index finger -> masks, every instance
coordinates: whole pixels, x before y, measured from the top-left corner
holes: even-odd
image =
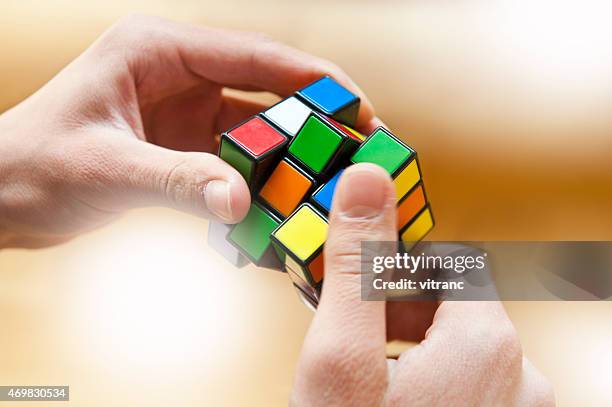
[[[166,24],[173,24],[172,30],[175,34],[176,46],[188,68],[196,74],[223,85],[231,87],[269,91],[284,97],[325,75],[329,75],[360,98],[361,102],[356,126],[363,126],[375,117],[373,106],[365,94],[343,70],[333,63],[276,41],[260,34],[249,33],[201,27],[169,22]]]

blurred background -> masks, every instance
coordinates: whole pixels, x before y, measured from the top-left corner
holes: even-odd
[[[131,12],[142,12],[199,24],[265,32],[278,40],[339,63],[370,96],[379,114],[392,130],[419,151],[424,177],[438,225],[430,238],[450,240],[612,240],[612,164],[612,46],[611,3],[588,1],[337,1],[157,0],[55,1],[0,0],[0,113],[23,100],[65,66],[120,17]],[[207,221],[168,210],[155,208],[130,212],[118,222],[59,247],[36,251],[0,250],[0,385],[71,385],[72,406],[225,405],[286,405],[301,344],[312,315],[297,299],[286,276],[256,268],[233,269],[205,245]],[[612,405],[612,303],[506,303],[523,343],[526,354],[554,384],[559,406]]]

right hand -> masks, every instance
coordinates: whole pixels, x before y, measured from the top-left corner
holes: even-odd
[[[396,209],[394,188],[387,173],[375,165],[359,164],[346,170],[338,184],[330,217],[329,235],[325,247],[325,277],[321,301],[305,341],[296,375],[291,404],[297,406],[499,406],[553,406],[555,402],[551,385],[523,355],[517,333],[500,302],[443,302],[435,309],[436,304],[406,303],[395,305],[385,321],[385,301],[361,301],[361,241],[393,241],[397,239],[395,215]],[[397,337],[412,328],[414,336],[424,332],[423,323],[434,310],[435,315],[421,343],[403,353],[398,360],[386,358],[387,329],[399,323],[388,319],[400,312],[402,305],[412,314],[409,324],[392,329]]]

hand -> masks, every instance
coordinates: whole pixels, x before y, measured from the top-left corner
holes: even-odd
[[[364,131],[375,126],[372,105],[345,73],[331,63],[269,40],[262,36],[179,24],[156,18],[136,16],[127,18],[110,29],[93,45],[34,95],[0,117],[0,246],[40,246],[59,242],[107,222],[126,209],[146,205],[163,205],[232,223],[241,220],[248,210],[250,199],[247,185],[237,172],[214,155],[218,142],[213,136],[267,107],[248,100],[222,93],[224,87],[250,91],[268,91],[285,96],[325,74],[330,75],[363,98],[358,122]]]
[[[395,192],[386,171],[372,165],[359,164],[348,169],[339,181],[330,217],[330,227],[325,249],[325,277],[321,301],[305,341],[297,371],[291,405],[300,406],[540,406],[554,406],[554,396],[549,383],[523,356],[517,335],[501,304],[497,302],[442,302],[436,310],[432,305],[404,303],[407,314],[399,328],[396,321],[390,319],[398,316],[402,304],[396,303],[385,316],[385,301],[361,301],[361,241],[394,241],[398,238],[395,226]],[[423,325],[431,323],[421,343],[406,351],[396,360],[386,359],[387,330],[397,337],[414,328],[413,335],[424,333]],[[435,312],[432,323],[431,311]]]

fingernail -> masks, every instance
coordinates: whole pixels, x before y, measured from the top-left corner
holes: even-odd
[[[388,175],[381,169],[359,164],[359,168],[354,167],[345,173],[339,191],[339,208],[342,214],[351,218],[372,218],[378,216],[382,211],[387,200],[387,189]]]
[[[230,183],[220,180],[214,180],[209,182],[208,183],[204,191],[205,199],[207,207],[211,212],[220,218],[225,221],[231,221],[232,219]]]

